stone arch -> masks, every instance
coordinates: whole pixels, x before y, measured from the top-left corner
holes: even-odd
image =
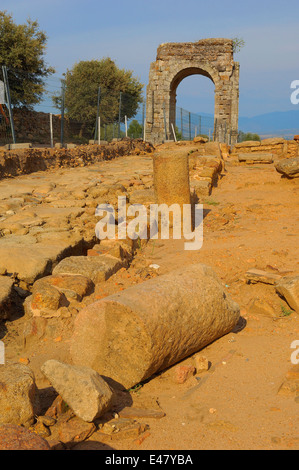
[[[219,80],[217,70],[207,64],[202,63],[198,63],[196,67],[190,67],[190,63],[186,63],[185,65],[182,63],[180,67],[175,71],[173,79],[171,81],[169,91],[169,121],[175,125],[176,117],[176,95],[177,89],[179,85],[183,80],[189,76],[194,75],[200,75],[208,78],[215,84],[215,89],[220,86],[218,84]]]
[[[172,134],[171,124],[175,125],[176,95],[176,90],[180,82],[188,76],[196,74],[205,76],[212,80],[215,86],[215,141],[230,143],[234,145],[237,141],[238,129],[239,74],[239,64],[233,61],[233,41],[228,39],[206,39],[193,43],[175,43],[163,44],[158,48],[156,62],[151,63],[147,93],[146,120],[146,139],[155,144],[170,138]]]

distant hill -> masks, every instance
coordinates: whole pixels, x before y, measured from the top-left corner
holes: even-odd
[[[258,115],[250,118],[239,116],[239,130],[245,133],[249,132],[258,134],[262,137],[280,136],[287,138],[292,138],[299,133],[299,108],[298,110],[294,110],[282,112],[279,111],[275,112]],[[202,116],[213,117],[211,114],[203,113],[198,113]]]
[[[246,132],[253,132],[263,136],[280,136],[288,138],[292,138],[294,135],[299,134],[299,110],[290,110],[292,111],[280,112],[273,112],[255,116],[250,118],[246,117],[239,117],[239,130]]]

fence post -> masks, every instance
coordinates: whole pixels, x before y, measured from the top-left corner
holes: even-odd
[[[121,113],[122,97],[122,92],[120,92],[119,105],[119,112],[118,127],[118,138],[120,138],[120,129],[121,117]]]
[[[171,126],[174,138],[174,141],[177,142],[177,140],[174,127],[173,123],[171,123]]]
[[[53,115],[54,114],[50,113],[50,145],[52,149],[54,147],[53,132]]]
[[[217,141],[218,140],[219,142],[219,131],[217,117],[214,122],[214,128],[213,137],[213,141]]]
[[[127,138],[128,134],[127,119],[127,116],[125,116],[125,135]]]
[[[61,104],[61,145],[63,148],[64,142],[64,120],[65,102],[65,80],[62,80],[62,85]]]
[[[7,70],[6,66],[2,66],[3,77],[4,79],[4,83],[6,94],[7,101],[9,114],[11,129],[13,142],[15,145],[16,141],[14,125],[12,109],[11,102],[10,91],[8,79]]]
[[[189,139],[191,142],[191,114],[189,111]]]
[[[99,115],[98,120],[98,145],[100,145],[101,137],[101,120]]]
[[[99,112],[100,96],[101,89],[99,86],[98,90],[97,105],[97,112],[96,123],[95,128],[94,141],[96,141],[96,138],[98,134],[98,128]]]
[[[184,109],[180,108],[180,112],[181,124],[181,139],[184,140],[183,131],[183,110]]]

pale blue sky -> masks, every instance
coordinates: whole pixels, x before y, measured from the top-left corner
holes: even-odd
[[[285,111],[299,108],[290,103],[290,85],[293,80],[299,80],[299,2],[294,0],[283,1],[273,0],[251,0],[250,2],[226,0],[203,1],[197,0],[140,0],[114,1],[104,0],[1,0],[0,7],[12,14],[15,22],[24,23],[28,17],[37,21],[48,37],[46,62],[56,68],[59,76],[78,61],[111,57],[119,67],[131,70],[147,86],[150,63],[155,60],[156,50],[160,43],[191,41],[213,37],[242,37],[247,45],[234,57],[241,65],[240,86],[240,116],[250,116],[275,111]],[[177,104],[193,112],[213,112],[213,84],[205,77],[193,76],[184,80],[178,88]]]

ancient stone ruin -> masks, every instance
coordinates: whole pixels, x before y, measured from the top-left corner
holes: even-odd
[[[173,138],[172,124],[175,129],[176,103],[176,91],[178,86],[184,78],[196,74],[202,75],[211,79],[215,85],[214,141],[229,143],[233,145],[237,142],[238,130],[239,75],[239,63],[233,61],[233,39],[205,39],[194,43],[168,43],[160,45],[157,51],[157,60],[150,65],[149,82],[147,89],[146,114],[146,140],[154,144]]]

